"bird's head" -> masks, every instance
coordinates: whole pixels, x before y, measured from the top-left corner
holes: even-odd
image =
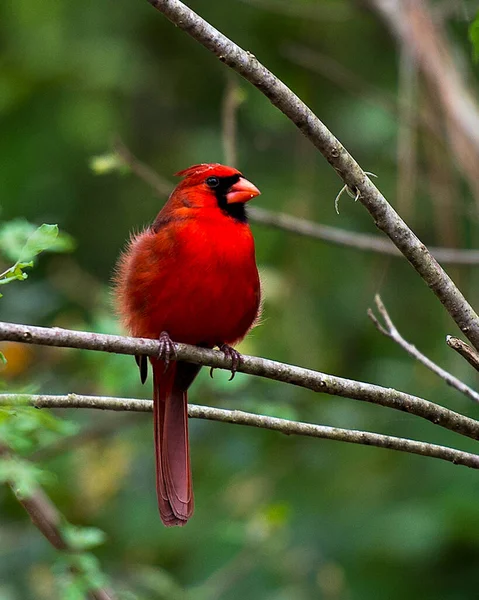
[[[177,189],[183,193],[186,200],[209,208],[217,206],[232,217],[240,221],[246,221],[246,216],[244,204],[261,193],[258,188],[245,178],[237,169],[219,164],[199,164],[179,172],[175,175],[185,177]]]

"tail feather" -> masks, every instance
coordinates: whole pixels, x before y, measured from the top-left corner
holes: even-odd
[[[154,379],[154,429],[156,461],[156,474],[158,505],[162,521],[166,526],[184,525],[192,515],[194,506],[190,460],[188,433],[187,388],[200,368],[194,365],[172,362],[165,373],[163,360],[152,360]]]

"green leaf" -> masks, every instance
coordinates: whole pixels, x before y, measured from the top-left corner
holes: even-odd
[[[7,360],[3,353],[1,351],[0,353],[0,363],[7,364]],[[1,294],[0,296],[1,298]]]
[[[97,175],[103,175],[108,174],[112,172],[124,170],[124,165],[120,157],[115,153],[109,153],[105,154],[91,157],[89,165],[91,170]]]
[[[63,600],[75,600],[78,598],[82,600],[87,596],[90,591],[109,585],[108,579],[102,572],[98,560],[93,555],[86,553],[69,553],[63,552],[56,561],[53,568],[59,590],[59,597]]]
[[[37,228],[34,225],[23,219],[16,219],[0,225],[0,249],[5,256],[16,263],[24,262],[29,264],[32,258],[42,251],[47,250],[58,252],[67,252],[74,249],[74,242],[72,237],[65,233],[58,233],[58,225],[51,225],[45,224]]]
[[[22,454],[29,453],[53,443],[61,437],[74,434],[79,430],[77,425],[54,416],[50,411],[37,409],[33,407],[24,405],[28,402],[28,396],[24,396],[14,407],[0,408],[0,441],[14,451]]]
[[[469,28],[469,39],[472,45],[473,49],[473,57],[476,62],[479,62],[479,11],[474,20],[471,24]]]
[[[0,248],[3,254],[9,259],[14,262],[18,261],[23,248],[28,238],[35,230],[35,226],[23,219],[16,219],[0,224]]]
[[[0,482],[5,483],[9,483],[14,489],[16,495],[20,498],[25,498],[32,495],[37,487],[41,484],[51,480],[51,475],[37,466],[29,462],[16,457],[0,458]]]
[[[91,527],[77,527],[68,523],[63,528],[64,535],[68,543],[73,549],[81,551],[91,549],[105,542],[106,538],[106,534],[100,529]]]
[[[24,261],[30,260],[41,252],[50,248],[54,243],[58,235],[58,225],[43,224],[30,235],[21,253],[19,260]]]

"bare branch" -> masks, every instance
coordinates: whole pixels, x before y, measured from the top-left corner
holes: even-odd
[[[298,435],[390,449],[436,458],[477,469],[479,469],[479,456],[451,448],[408,439],[367,432],[294,421],[235,410],[228,410],[212,407],[188,404],[188,417],[273,430],[288,435]],[[48,395],[0,394],[0,406],[26,404],[41,408],[81,408],[122,411],[152,412],[152,401],[126,398],[87,396],[74,394],[60,396]]]
[[[238,371],[298,386],[319,392],[377,404],[419,416],[435,424],[474,439],[479,439],[479,422],[424,399],[392,389],[335,376],[262,358],[243,355]],[[75,331],[58,328],[47,328],[0,322],[0,340],[61,347],[65,347],[133,355],[158,356],[159,344],[156,340]],[[178,359],[206,366],[230,370],[231,366],[230,360],[221,352],[183,344],[175,344]]]
[[[223,100],[222,109],[222,134],[225,159],[226,164],[232,166],[237,166],[237,164],[236,119],[237,111],[243,100],[240,87],[235,77],[229,72]]]
[[[388,240],[378,236],[351,232],[342,229],[315,223],[311,221],[289,215],[285,213],[275,212],[256,207],[248,207],[248,214],[254,222],[278,228],[288,232],[332,243],[340,246],[378,253],[399,258],[403,256],[399,250]],[[133,155],[130,150],[122,144],[120,152],[117,144],[116,149],[120,158],[137,176],[154,189],[159,197],[169,196],[174,186]],[[437,260],[444,264],[467,265],[479,264],[479,250],[464,250],[452,248],[430,247],[431,252]]]
[[[448,335],[446,338],[446,343],[453,349],[457,352],[471,364],[475,369],[479,371],[479,353],[474,349],[458,338]]]
[[[337,245],[386,255],[398,258],[403,256],[399,250],[388,240],[378,236],[347,231],[342,229],[315,223],[311,221],[289,215],[285,213],[275,212],[256,207],[249,207],[248,212],[253,221],[265,225],[273,226],[292,233],[329,242]],[[445,264],[466,265],[479,264],[479,250],[464,250],[451,248],[429,247],[430,251],[437,260]]]
[[[29,515],[32,522],[38,529],[50,544],[56,549],[63,552],[78,552],[75,548],[70,545],[62,530],[64,519],[62,515],[55,505],[39,485],[26,495],[18,493],[14,482],[10,482],[9,484],[16,498]],[[115,597],[112,591],[104,588],[91,589],[88,596],[93,600],[114,600]],[[0,445],[0,454],[4,459],[11,460],[14,458],[10,450],[5,445]],[[10,400],[10,402],[3,402],[2,405],[7,405],[18,404],[18,399],[16,403]]]
[[[136,158],[125,145],[119,137],[114,144],[114,149],[123,163],[129,167],[131,171],[153,188],[160,197],[169,197],[173,187],[168,180],[163,178],[154,170]]]
[[[254,85],[301,130],[304,135],[316,146],[349,188],[353,191],[372,216],[377,226],[386,233],[437,296],[463,333],[475,347],[479,348],[479,318],[450,278],[440,266],[425,246],[399,216],[353,158],[329,130],[299,98],[281,81],[268,70],[249,52],[243,50],[178,0],[147,0],[151,5],[161,12],[179,28],[185,31],[226,64]]]
[[[392,321],[379,295],[375,295],[375,300],[376,306],[385,323],[385,328],[379,321],[370,308],[368,311],[368,315],[376,327],[381,333],[395,342],[411,356],[417,360],[445,381],[450,386],[456,389],[474,401],[479,403],[479,394],[460,380],[440,367],[424,355],[412,344],[406,341],[401,335]]]

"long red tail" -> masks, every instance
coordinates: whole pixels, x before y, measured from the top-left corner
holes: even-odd
[[[199,366],[191,364],[172,362],[166,371],[163,360],[152,359],[154,388],[154,431],[156,462],[156,482],[158,503],[161,518],[165,526],[184,525],[193,514],[194,504],[190,463],[187,404],[187,390],[199,370]]]

